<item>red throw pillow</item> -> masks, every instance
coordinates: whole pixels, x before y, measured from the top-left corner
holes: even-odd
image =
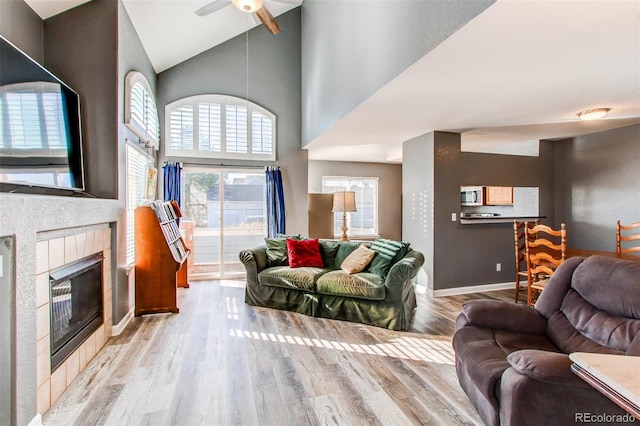
[[[324,266],[320,251],[318,239],[297,240],[293,239],[287,239],[286,241],[289,267],[293,268],[300,267],[322,267]]]

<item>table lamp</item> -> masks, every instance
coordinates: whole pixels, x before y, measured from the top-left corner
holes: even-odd
[[[347,225],[346,212],[356,212],[355,197],[355,191],[342,191],[334,193],[333,201],[333,205],[332,212],[343,212],[343,217],[342,232],[341,241],[348,241],[347,232],[348,228]]]

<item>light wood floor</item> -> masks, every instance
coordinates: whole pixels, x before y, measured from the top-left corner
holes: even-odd
[[[180,314],[158,314],[135,318],[122,334],[113,338],[42,418],[45,425],[354,425],[481,424],[481,420],[458,384],[453,363],[454,356],[451,346],[454,322],[462,302],[475,298],[512,299],[512,292],[504,291],[433,299],[421,293],[410,332],[399,332],[353,323],[320,319],[282,311],[247,306],[243,302],[244,290],[242,281],[206,281],[193,283],[189,289],[179,289]]]

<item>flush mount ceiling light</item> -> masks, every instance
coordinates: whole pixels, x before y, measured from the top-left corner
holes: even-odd
[[[582,120],[594,120],[602,118],[607,115],[611,108],[595,108],[597,109],[592,109],[581,111],[576,115]]]
[[[249,13],[254,12],[262,8],[263,4],[263,0],[232,0],[232,4],[242,11]]]
[[[215,0],[195,11],[196,15],[203,17],[222,9],[232,4],[241,11],[248,13],[253,13],[272,34],[278,34],[280,31],[279,25],[271,14],[263,4],[263,0]],[[271,0],[275,2],[285,3],[290,0]]]

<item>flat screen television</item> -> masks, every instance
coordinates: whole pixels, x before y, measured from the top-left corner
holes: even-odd
[[[0,184],[21,185],[31,187],[59,188],[75,191],[84,191],[84,180],[79,95],[59,79],[0,35]]]

